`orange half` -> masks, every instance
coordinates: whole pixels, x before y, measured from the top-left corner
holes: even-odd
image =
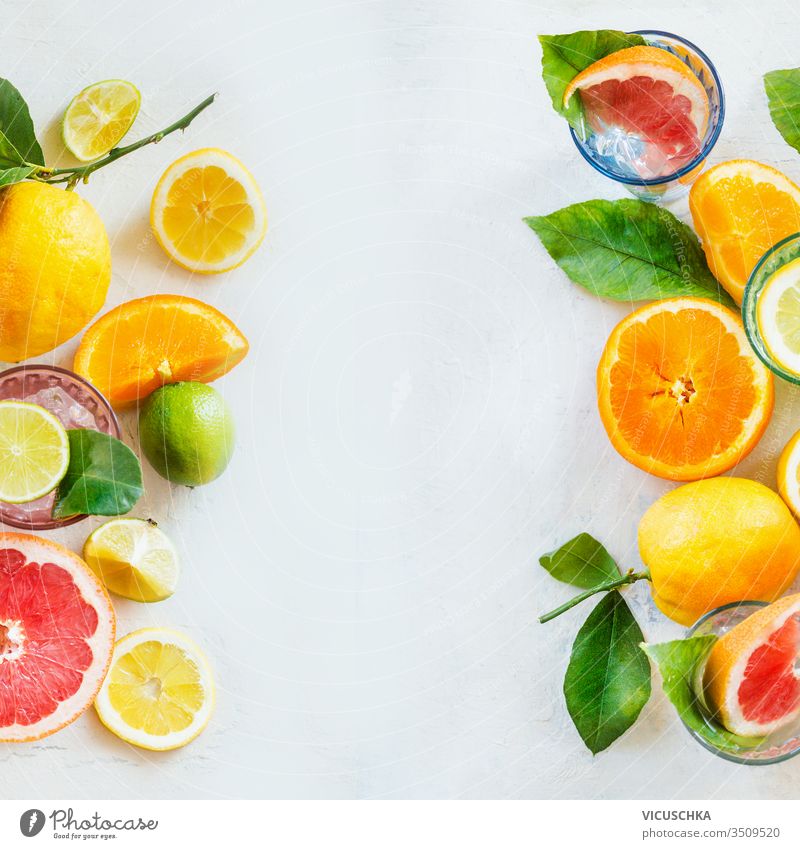
[[[800,231],[800,188],[780,171],[752,160],[732,160],[713,167],[700,176],[693,185],[690,193],[689,204],[694,226],[702,241],[709,267],[714,275],[737,302],[741,303],[750,273],[766,251],[785,237]]]
[[[688,481],[715,476],[735,466],[756,444],[770,420],[774,395],[772,375],[750,349],[740,317],[712,300],[687,297],[654,302],[635,311],[620,322],[611,333],[597,368],[598,411],[613,446],[627,461],[652,474],[672,480]]]
[[[247,339],[230,319],[211,306],[193,298],[175,295],[155,295],[126,302],[103,316],[86,330],[75,357],[74,370],[93,384],[114,406],[123,406],[140,400],[164,384],[185,381],[211,382],[226,373],[241,361],[249,350]]]

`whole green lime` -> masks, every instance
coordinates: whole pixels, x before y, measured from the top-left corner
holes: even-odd
[[[221,394],[210,386],[196,382],[180,382],[163,386],[151,394],[141,407],[139,419],[140,442],[144,455],[159,474],[171,482],[188,486],[198,486],[216,479],[226,468],[232,456],[234,445],[234,426],[231,411]]]

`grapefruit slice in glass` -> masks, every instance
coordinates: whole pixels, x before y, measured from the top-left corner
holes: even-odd
[[[720,638],[709,655],[703,674],[703,687],[707,705],[727,729],[742,736],[755,737],[766,736],[794,720],[800,713],[800,681],[796,669],[800,648],[800,593],[783,598],[751,615]]]
[[[0,533],[0,742],[30,741],[48,736],[73,721],[91,705],[108,669],[113,649],[115,630],[114,611],[104,588],[88,567],[76,554],[53,542],[28,534]]]
[[[710,115],[709,99],[703,84],[687,64],[666,49],[646,45],[623,49],[600,59],[575,76],[565,90],[563,102],[566,107],[575,94],[579,92],[589,126],[595,133],[604,134],[614,130],[639,138],[645,145],[645,154],[638,157],[643,178],[654,178],[672,173],[687,165],[700,154]]]

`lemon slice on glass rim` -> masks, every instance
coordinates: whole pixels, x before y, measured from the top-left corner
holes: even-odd
[[[159,243],[173,261],[194,272],[206,274],[220,273],[237,267],[247,260],[261,244],[267,229],[267,218],[264,200],[255,178],[241,162],[229,153],[215,148],[205,148],[188,154],[170,165],[158,182],[152,198],[150,214],[151,226]]]
[[[65,145],[76,158],[85,162],[91,162],[106,154],[117,145],[130,129],[138,114],[141,102],[140,92],[133,84],[125,80],[111,79],[92,84],[75,96],[67,108],[62,121],[62,134]]]
[[[128,634],[116,643],[109,671],[95,701],[95,707],[101,721],[114,734],[127,742],[149,750],[164,751],[182,747],[197,737],[206,726],[213,711],[215,698],[212,674],[209,664],[202,651],[190,638],[178,631],[167,628],[145,628]]]
[[[800,376],[800,257],[782,266],[769,278],[759,296],[756,306],[756,319],[759,331],[767,351],[776,362],[787,371]]]
[[[54,415],[39,405],[10,400],[0,401],[0,500],[10,503],[26,503],[36,500],[55,489],[66,473],[69,463],[69,440],[65,429]]]

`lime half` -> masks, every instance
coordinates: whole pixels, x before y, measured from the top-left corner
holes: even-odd
[[[782,368],[800,376],[800,257],[781,267],[768,279],[758,298],[756,309],[756,318],[759,331],[768,353]]]
[[[52,491],[65,475],[69,462],[69,443],[66,431],[55,416],[40,406],[17,401],[0,401],[0,500],[12,503],[25,503],[33,501]]]
[[[126,134],[134,122],[140,108],[141,96],[138,90],[132,83],[122,80],[107,80],[88,86],[73,98],[64,115],[62,126],[62,134],[65,145],[76,158],[85,162],[96,160],[114,148]]]
[[[105,523],[95,530],[86,541],[83,552],[84,559],[111,592],[138,602],[155,602],[163,600],[172,595],[176,587],[180,570],[178,556],[169,538],[154,523],[134,518],[118,518]]]

